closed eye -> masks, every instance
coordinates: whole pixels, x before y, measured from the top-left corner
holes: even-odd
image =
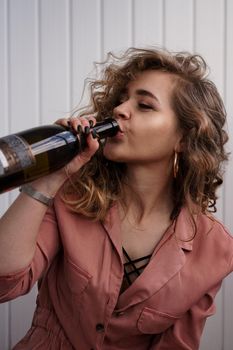
[[[143,103],[139,103],[138,106],[142,109],[152,109],[154,108],[150,105],[145,104]]]

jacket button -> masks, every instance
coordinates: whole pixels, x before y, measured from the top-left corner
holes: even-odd
[[[104,325],[99,323],[99,324],[96,325],[96,331],[99,332],[104,332]]]

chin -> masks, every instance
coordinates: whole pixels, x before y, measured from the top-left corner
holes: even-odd
[[[110,161],[117,162],[126,162],[125,156],[121,155],[117,152],[103,151],[103,154],[106,159]]]
[[[103,154],[105,158],[111,161],[116,162],[122,163],[126,163],[133,157],[134,159],[135,155],[136,154],[131,154],[133,153],[128,151],[131,151],[129,150],[125,147],[120,147],[120,145],[110,144],[106,143],[103,149]]]
[[[126,162],[125,158],[114,155],[104,154],[104,157],[108,160],[114,162],[120,163],[124,163]]]

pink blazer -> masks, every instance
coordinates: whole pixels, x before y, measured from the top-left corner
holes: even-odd
[[[233,239],[220,222],[201,214],[197,219],[197,233],[193,239],[193,225],[185,207],[157,246],[149,263],[143,272],[126,291],[119,295],[123,276],[122,248],[118,214],[116,206],[111,209],[105,223],[93,222],[66,209],[58,197],[53,208],[48,211],[41,226],[36,252],[33,260],[27,268],[10,275],[0,277],[0,301],[5,302],[28,292],[37,280],[39,289],[36,309],[30,330],[14,349],[69,350],[119,350],[123,349],[142,350],[165,350],[198,349],[201,335],[206,318],[215,312],[214,299],[224,277],[233,270]]]

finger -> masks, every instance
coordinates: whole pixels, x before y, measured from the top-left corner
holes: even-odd
[[[85,118],[89,121],[90,128],[92,128],[96,123],[96,118],[93,116],[89,116]]]
[[[77,172],[83,165],[89,161],[98,149],[99,148],[99,144],[97,140],[93,139],[91,134],[90,133],[87,137],[87,147],[74,158],[69,164],[69,174],[72,175],[72,174]]]
[[[79,159],[84,163],[85,163],[91,159],[91,158],[95,153],[98,150],[99,146],[99,142],[95,139],[93,138],[91,132],[87,137],[87,146],[79,155]]]
[[[91,128],[96,124],[96,120],[93,116],[83,117],[73,117],[75,116],[68,118],[61,118],[56,121],[55,122],[54,124],[60,125],[64,127],[73,129],[74,132],[78,134],[82,133],[89,134]]]
[[[90,116],[91,117],[81,117],[71,118],[71,123],[72,127],[77,133],[81,133],[82,132],[87,134],[90,132],[90,128],[96,124],[96,122],[95,118]]]
[[[86,126],[89,126],[89,122],[85,119],[87,118],[81,117],[76,118],[78,117],[74,118],[71,121],[72,126],[75,131],[80,134],[80,133],[84,132]]]
[[[66,127],[69,127],[70,125],[69,119],[67,118],[60,118],[62,119],[59,119],[53,123],[59,125]]]

